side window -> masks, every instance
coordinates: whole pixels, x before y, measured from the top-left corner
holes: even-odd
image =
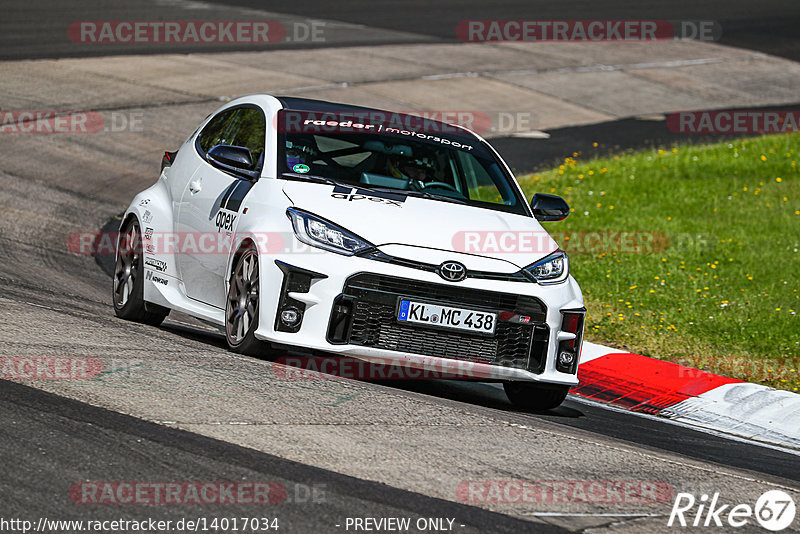
[[[266,120],[261,110],[247,107],[230,109],[222,112],[213,118],[205,127],[197,139],[197,148],[203,155],[215,145],[231,145],[245,147],[249,149],[256,165],[256,170],[260,170],[263,166],[263,158],[265,146]]]
[[[226,144],[221,142],[224,138],[224,133],[232,119],[238,110],[234,109],[221,112],[209,121],[197,139],[197,147],[203,156],[209,149],[218,144]]]
[[[240,108],[228,127],[226,135],[227,139],[226,144],[245,147],[249,149],[256,165],[256,169],[259,170],[263,167],[263,158],[265,147],[265,141],[266,123],[264,115],[260,109],[248,108]]]
[[[458,150],[458,158],[468,189],[470,199],[489,203],[511,205],[516,205],[515,195],[508,187],[496,163],[491,165],[488,170],[476,160],[474,156]],[[493,172],[499,175],[496,181],[489,172]],[[498,187],[500,183],[502,188]]]

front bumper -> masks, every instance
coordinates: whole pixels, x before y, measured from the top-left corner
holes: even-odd
[[[325,252],[262,258],[260,322],[255,337],[274,343],[315,351],[329,352],[378,363],[396,362],[413,369],[446,369],[463,378],[490,380],[518,380],[570,385],[578,384],[576,374],[557,371],[555,364],[563,310],[583,308],[580,289],[572,277],[562,284],[544,286],[533,283],[469,278],[459,283],[445,282],[437,274],[359,257],[348,257]],[[399,297],[422,299],[448,305],[496,312],[501,315],[494,335],[489,337],[460,331],[433,329],[396,323],[395,306]],[[303,319],[298,328],[287,328],[279,323],[279,310],[288,306],[301,309]]]

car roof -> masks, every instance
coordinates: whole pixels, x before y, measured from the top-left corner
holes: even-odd
[[[296,97],[276,96],[284,108],[299,111],[325,111],[329,112],[346,111],[360,111],[364,112],[375,111],[383,111],[376,108],[369,108],[365,107],[314,99]]]

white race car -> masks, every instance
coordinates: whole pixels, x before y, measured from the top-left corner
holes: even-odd
[[[449,377],[502,383],[512,403],[540,411],[558,406],[576,383],[585,311],[581,290],[569,272],[569,260],[538,222],[565,219],[570,209],[559,196],[536,194],[529,205],[507,165],[487,142],[469,130],[416,116],[307,99],[254,94],[228,103],[204,120],[178,151],[165,153],[159,181],[136,196],[124,215],[117,247],[112,299],[118,317],[157,325],[174,309],[223,327],[231,351],[264,356],[275,348],[348,357],[367,362],[398,362],[408,369],[440,369]]]

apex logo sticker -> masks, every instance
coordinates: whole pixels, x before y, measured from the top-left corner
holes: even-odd
[[[401,207],[406,198],[403,194],[395,194],[387,192],[356,189],[343,186],[335,186],[331,195],[332,198],[340,199],[350,201],[360,201],[365,200],[392,206]]]
[[[232,231],[234,227],[237,216],[237,214],[226,210],[220,209],[216,216],[215,222],[218,229],[218,232],[223,230],[228,231]]]

